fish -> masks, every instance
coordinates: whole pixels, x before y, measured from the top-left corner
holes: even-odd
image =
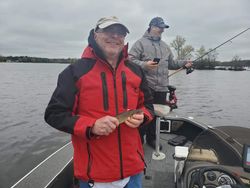
[[[124,123],[127,119],[127,118],[132,116],[134,114],[144,112],[140,109],[132,109],[134,110],[129,110],[121,113],[116,116],[117,120],[118,118],[119,124]]]

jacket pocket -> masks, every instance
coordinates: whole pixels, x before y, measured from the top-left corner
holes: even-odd
[[[89,177],[89,182],[92,181],[93,181],[90,175],[91,171],[92,163],[93,161],[91,153],[90,145],[88,142],[87,145],[88,158],[87,173],[88,179]]]
[[[139,150],[137,150],[137,152],[140,158],[143,162],[145,166],[144,168],[147,168],[147,165],[142,154],[141,154]]]
[[[128,108],[128,100],[127,96],[126,81],[127,83],[126,75],[124,71],[121,72],[122,79],[122,83],[123,97],[123,108],[126,109]]]
[[[105,111],[108,111],[109,107],[108,98],[108,92],[107,83],[106,76],[105,72],[101,72],[102,87],[103,95],[103,106]]]

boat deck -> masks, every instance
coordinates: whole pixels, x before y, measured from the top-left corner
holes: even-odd
[[[162,144],[163,148],[161,152],[165,154],[165,158],[161,160],[156,160],[152,158],[154,150],[146,144],[143,145],[144,149],[145,157],[145,161],[147,166],[146,173],[143,177],[143,188],[150,188],[155,187],[160,188],[171,187],[175,187],[174,178],[174,161],[173,156],[175,147],[168,144],[169,140],[177,136],[184,135],[188,141],[184,146],[190,146],[191,143],[196,135],[203,129],[201,125],[197,126],[195,122],[190,123],[190,120],[181,118],[174,118],[172,124],[170,133],[160,133],[160,143]],[[70,143],[63,147],[58,150],[37,166],[32,171],[22,178],[14,185],[10,188],[27,188],[36,186],[37,188],[41,187],[42,188],[46,187],[53,188],[67,188],[72,187],[73,181],[73,166],[72,157],[73,149]],[[77,180],[75,183],[77,184]]]
[[[163,148],[161,152],[165,154],[167,156],[162,160],[156,160],[152,159],[152,155],[153,151],[151,147],[150,147],[146,144],[144,144],[145,159],[146,161],[147,167],[145,176],[143,178],[143,187],[146,188],[150,188],[154,187],[161,188],[165,188],[167,184],[169,188],[170,187],[174,187],[174,161],[173,157],[174,151],[174,147],[168,144],[168,140],[176,136],[176,135],[165,133],[160,135],[160,143],[162,144]]]

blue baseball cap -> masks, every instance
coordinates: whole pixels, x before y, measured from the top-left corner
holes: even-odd
[[[163,22],[165,21],[160,17],[156,17],[152,19],[149,24],[150,28],[151,26],[155,26],[161,28],[169,28],[169,26]]]

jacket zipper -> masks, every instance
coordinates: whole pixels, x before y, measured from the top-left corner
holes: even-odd
[[[121,138],[121,133],[120,126],[118,126],[118,140],[120,159],[120,171],[121,179],[125,178],[124,177],[123,172],[123,164],[122,153]],[[116,79],[116,69],[115,71],[111,71],[113,72],[114,84],[115,99],[116,113],[117,115],[118,113],[118,99],[117,94]]]
[[[118,108],[118,104],[117,89],[116,84],[116,75],[117,65],[115,69],[113,69],[111,65],[109,63],[105,62],[104,62],[109,68],[111,71],[113,75],[115,98],[115,102],[116,114],[120,113],[119,112]],[[120,161],[120,171],[121,179],[124,179],[123,168],[122,152],[121,139],[121,133],[120,126],[118,126],[118,143],[119,147]],[[103,101],[106,101],[107,108],[108,110],[108,94],[107,89],[106,76],[105,72],[102,72],[101,74],[103,85],[106,85],[106,90],[105,94],[106,96],[106,100]],[[104,93],[104,88],[103,91]],[[104,106],[105,108],[105,103]]]
[[[108,111],[109,107],[108,98],[108,94],[107,83],[106,76],[105,72],[101,72],[102,85],[103,93],[103,102],[104,110],[107,111]]]
[[[124,71],[123,70],[121,74],[122,78],[122,82],[123,96],[123,108],[126,109],[127,109],[128,105],[127,96],[126,81],[126,75]]]
[[[157,49],[155,44],[156,43],[152,42],[152,46],[154,47],[155,55],[155,57],[158,57]],[[157,67],[157,71],[156,80],[157,80],[156,87],[158,85],[159,81],[158,70],[159,72],[158,65]],[[162,59],[162,55],[161,53],[161,57]],[[158,47],[160,48],[160,46]],[[159,42],[159,44],[160,44],[160,43]],[[160,50],[160,51],[161,51],[162,50]],[[154,87],[155,87],[155,86],[154,85]]]

